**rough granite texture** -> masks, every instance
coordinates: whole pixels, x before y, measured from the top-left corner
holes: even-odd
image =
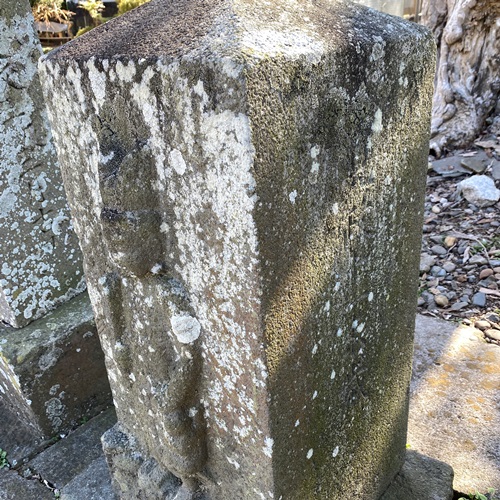
[[[0,327],[0,409],[2,417],[0,429],[0,447],[8,452],[9,460],[18,461],[36,451],[45,440],[71,429],[84,418],[90,418],[111,404],[111,395],[100,344],[87,293],[73,299],[40,319],[21,329]]]
[[[56,50],[43,59],[41,70],[65,185],[84,255],[86,273],[122,434],[107,447],[113,475],[118,493],[133,490],[148,498],[162,498],[167,469],[183,481],[176,498],[315,498],[379,498],[404,462],[416,291],[434,64],[433,38],[424,28],[344,1],[292,1],[199,0],[168,2],[158,0],[145,5]],[[149,471],[138,478],[139,458]],[[57,119],[64,108],[66,120]]]
[[[41,47],[33,26],[33,18],[28,0],[0,0],[0,231],[2,238],[0,250],[0,320],[16,327],[22,327],[82,291],[85,287],[82,270],[81,255],[71,222],[44,104],[37,69],[37,62],[41,54]],[[67,118],[64,109],[58,118],[63,121]]]

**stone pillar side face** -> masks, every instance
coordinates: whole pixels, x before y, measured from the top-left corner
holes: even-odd
[[[44,80],[55,92],[47,97],[67,191],[85,257],[86,275],[120,423],[156,461],[181,478],[196,474],[214,498],[244,498],[250,491],[272,491],[272,440],[268,429],[265,352],[262,342],[257,235],[253,218],[256,195],[252,171],[254,151],[245,102],[243,67],[227,58],[215,62],[186,59],[169,63],[126,60],[46,61],[43,67]],[[72,119],[64,122],[55,120],[63,101]]]
[[[269,374],[271,427],[274,443],[274,475],[277,498],[309,498],[313,490],[321,498],[345,497],[354,498],[379,498],[404,461],[416,296],[434,69],[434,47],[431,36],[421,27],[354,7],[339,5],[332,22],[314,33],[305,26],[285,41],[278,33],[258,27],[244,39],[250,63],[247,82],[255,158],[256,191],[259,197],[255,212],[263,281],[262,302]],[[321,17],[328,14],[311,9],[310,20],[321,26]]]
[[[14,327],[23,326],[83,290],[84,284],[81,269],[81,257],[71,223],[45,109],[37,69],[37,61],[41,54],[41,47],[35,32],[28,0],[12,2],[5,0],[0,6],[0,30],[2,34],[0,42],[0,179],[0,230],[3,238],[0,248],[0,318]],[[58,118],[66,120],[66,112]]]

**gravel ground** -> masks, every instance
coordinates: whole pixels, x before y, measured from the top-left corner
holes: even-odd
[[[483,321],[477,325],[485,332],[486,339],[495,342],[500,342],[500,203],[498,199],[500,192],[495,189],[500,187],[500,138],[493,136],[483,137],[468,151],[458,151],[444,159],[430,161],[427,184],[420,270],[420,283],[418,303],[419,312],[449,320],[461,320],[468,324]],[[479,193],[467,193],[466,183],[478,181]],[[491,186],[483,187],[485,183]]]

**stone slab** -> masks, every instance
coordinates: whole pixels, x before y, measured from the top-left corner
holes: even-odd
[[[25,474],[38,474],[59,489],[63,488],[75,479],[81,473],[91,468],[91,470],[99,468],[99,462],[94,462],[102,457],[101,437],[116,421],[116,414],[112,408],[95,417],[72,433],[35,457],[22,468]],[[101,474],[98,480],[96,479],[95,488],[99,484],[106,485],[105,474]],[[93,488],[90,482],[87,487]],[[74,484],[69,490],[74,490]]]
[[[40,319],[21,329],[0,327],[0,406],[6,415],[0,428],[0,447],[7,450],[12,460],[19,460],[30,454],[43,440],[69,431],[83,419],[88,419],[111,405],[112,400],[103,357],[90,303],[87,294],[83,293]]]
[[[91,463],[83,472],[78,475],[62,488],[60,495],[60,500],[115,500],[115,495],[113,489],[109,470],[104,455],[102,455]]]
[[[454,486],[455,490],[465,493],[479,491],[485,494],[490,487],[500,492],[500,441],[497,436],[500,425],[500,346],[486,342],[481,331],[472,327],[464,326],[418,314],[416,325],[414,364],[412,381],[408,439],[411,448],[425,455],[447,463],[453,467],[455,473]]]
[[[82,268],[81,255],[71,221],[43,99],[37,69],[37,62],[41,54],[41,46],[35,31],[29,0],[0,0],[0,7],[0,133],[0,233],[2,237],[0,247],[0,319],[15,327],[24,326],[85,289]],[[64,114],[59,118],[66,119]]]
[[[452,500],[453,496],[453,469],[445,463],[420,454],[411,450],[407,450],[405,461],[401,470],[392,482],[388,489],[382,496],[380,500]]]
[[[54,500],[54,495],[50,489],[49,489],[36,479],[27,479],[19,475],[17,472],[12,470],[2,469],[0,472],[0,498],[3,500]]]

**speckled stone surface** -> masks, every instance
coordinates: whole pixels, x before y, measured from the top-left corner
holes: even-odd
[[[329,498],[333,490],[348,498],[379,498],[404,462],[414,316],[434,63],[434,40],[422,27],[342,1],[288,2],[183,0],[176,2],[153,1],[52,52],[42,63],[43,80],[65,184],[85,258],[85,267],[124,443],[131,441],[154,471],[138,478],[137,465],[124,458],[112,473],[120,489],[137,488],[140,479],[150,498],[163,498],[160,487],[152,494],[158,464],[183,479],[180,495],[188,497],[197,489],[209,498]],[[63,101],[67,119],[58,121]]]
[[[487,343],[482,332],[470,326],[465,326],[418,314],[416,330],[414,368],[411,387],[411,399],[408,441],[413,449],[430,457],[447,462],[455,470],[454,489],[465,494],[478,491],[485,495],[490,487],[496,490],[495,498],[500,498],[500,444],[498,433],[500,422],[500,347],[492,343]]]
[[[111,404],[111,395],[102,353],[88,296],[84,293],[22,329],[0,327],[0,411],[1,415],[0,438],[0,447],[8,452],[10,461],[18,461],[38,450],[45,440],[69,431],[84,418],[90,418]]]
[[[0,0],[0,231],[0,319],[15,327],[22,327],[82,291],[84,287],[80,250],[71,223],[41,90],[37,69],[37,62],[41,54],[41,46],[35,33],[29,0]],[[65,120],[67,114],[63,111],[59,118]]]

